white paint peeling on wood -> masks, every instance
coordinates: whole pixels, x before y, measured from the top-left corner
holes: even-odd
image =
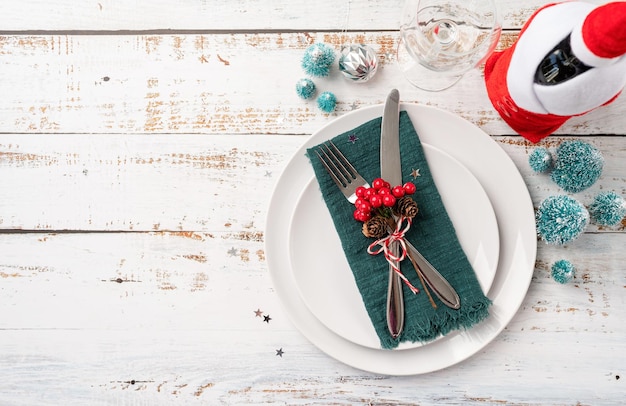
[[[585,190],[575,194],[575,198],[588,207],[598,193],[610,190],[622,195],[626,195],[626,158],[621,137],[566,137],[553,135],[536,144],[532,144],[520,137],[497,137],[498,142],[509,155],[522,174],[529,190],[535,206],[539,205],[540,201],[551,195],[558,194],[569,194],[551,181],[550,173],[536,173],[531,170],[527,160],[529,155],[536,147],[546,147],[554,156],[559,145],[563,142],[576,139],[591,143],[599,149],[604,159],[603,169],[599,180]]]
[[[232,234],[186,233],[157,233],[105,234],[36,234],[16,236],[6,235],[0,237],[7,251],[0,263],[0,279],[4,291],[1,302],[17,310],[5,314],[0,322],[0,329],[72,329],[85,330],[98,329],[127,330],[142,329],[226,329],[237,328],[231,322],[238,320],[237,313],[251,313],[253,305],[244,300],[239,303],[230,303],[232,297],[241,294],[243,289],[249,295],[265,295],[269,290],[262,240],[244,239]],[[277,318],[271,326],[281,326],[284,322]],[[243,277],[254,283],[242,287]],[[36,303],[47,303],[43,308]],[[26,284],[27,290],[18,289]]]
[[[86,1],[78,3],[68,0],[60,0],[53,2],[38,0],[24,0],[3,5],[3,11],[0,15],[0,27],[4,30],[148,30],[164,29],[187,30],[294,30],[310,31],[342,28],[353,30],[375,29],[380,30],[398,29],[404,0],[380,0],[363,2],[352,0],[321,0],[314,3],[276,0],[270,2],[230,1],[185,1],[173,3],[163,0],[137,0],[130,2],[119,0]],[[499,0],[498,4],[505,29],[519,29],[533,11],[546,3],[539,0],[526,0],[521,11],[519,1],[511,0]],[[589,0],[593,3],[600,4],[606,2],[601,0]]]
[[[218,232],[259,232],[264,225],[266,207],[271,196],[273,186],[288,161],[308,136],[246,135],[158,135],[142,136],[71,134],[55,135],[0,135],[0,169],[4,175],[0,180],[1,189],[11,191],[10,198],[0,200],[0,225],[5,229],[42,230],[169,231]],[[611,190],[626,195],[626,151],[621,147],[622,137],[594,137],[592,141],[605,156],[606,162],[601,179],[595,185],[575,197],[588,206],[600,190]],[[535,207],[546,197],[564,192],[549,180],[549,175],[532,173],[527,162],[528,154],[535,147],[518,137],[498,137],[498,141],[520,169],[529,188]],[[553,136],[542,144],[553,149],[566,138]],[[604,228],[599,231],[625,230],[623,226],[616,228]],[[598,231],[592,224],[589,230]]]
[[[18,136],[0,136],[0,184],[3,190],[11,190],[11,198],[0,200],[0,225],[5,229],[48,230],[200,231],[255,232],[261,229],[265,221],[265,209],[271,195],[272,187],[287,160],[305,138],[296,137],[247,135],[201,136],[190,135],[122,136],[80,134],[76,135]]]
[[[418,389],[420,403],[442,399],[441,380],[445,380],[449,403],[489,404],[497,400],[513,405],[530,398],[523,382],[537,382],[537,403],[555,404],[597,397],[613,405],[624,391],[618,378],[623,362],[615,356],[623,345],[623,273],[605,253],[616,252],[624,243],[624,235],[585,235],[578,245],[567,250],[569,259],[580,269],[573,283],[561,286],[548,277],[546,263],[562,256],[563,248],[540,244],[540,258],[531,287],[519,313],[495,341],[469,360],[452,368],[419,377],[390,378],[357,371],[327,358],[293,330],[282,312],[262,262],[240,267],[238,258],[216,254],[217,262],[186,261],[169,253],[195,252],[199,249],[231,250],[231,241],[213,243],[166,233],[106,234],[84,234],[0,236],[1,245],[10,248],[0,263],[5,270],[13,263],[24,265],[23,276],[2,278],[3,294],[0,298],[1,307],[15,309],[4,314],[0,331],[0,371],[2,375],[0,401],[16,397],[15,387],[23,388],[18,404],[31,402],[41,390],[48,390],[50,404],[66,395],[60,388],[72,388],[73,399],[99,399],[106,404],[140,392],[136,401],[163,404],[168,401],[191,402],[195,398],[230,403],[289,402],[296,396],[325,403],[347,402],[357,398],[403,402],[414,401]],[[198,290],[193,276],[201,271],[207,275],[205,288]],[[28,250],[40,245],[42,257],[27,259],[22,250]],[[266,324],[252,312],[259,307],[273,319]],[[133,279],[121,282],[107,280],[123,274]],[[276,357],[275,350],[284,346],[284,359]],[[165,277],[176,289],[161,288]],[[571,388],[566,392],[554,391],[554,385]],[[301,373],[301,360],[306,360],[306,373]],[[43,301],[48,305],[43,309],[35,304]],[[28,281],[28,290],[18,289]],[[552,383],[544,388],[540,382]]]
[[[324,404],[573,405],[620,405],[626,396],[624,387],[625,223],[614,227],[590,226],[576,241],[561,247],[538,242],[538,255],[529,292],[512,322],[489,346],[459,365],[419,377],[384,377],[356,370],[325,356],[290,324],[272,287],[265,260],[264,223],[272,188],[290,157],[312,133],[339,115],[382,102],[389,88],[399,88],[403,100],[442,108],[463,116],[493,136],[519,168],[536,206],[546,196],[562,193],[545,175],[531,173],[526,160],[534,145],[515,135],[499,118],[487,99],[479,70],[468,74],[451,92],[427,93],[409,87],[394,63],[400,0],[351,1],[350,34],[343,34],[348,0],[311,2],[181,1],[177,2],[100,0],[83,2],[27,0],[3,2],[0,11],[0,271],[0,405]],[[335,91],[339,99],[337,112],[327,116],[295,95],[294,83],[304,75],[298,63],[307,45],[321,41],[338,48],[345,42],[366,42],[378,51],[381,67],[375,79],[361,86],[343,80],[336,71],[328,78],[315,80],[319,89]],[[614,190],[626,197],[625,100],[622,96],[614,104],[573,119],[558,132],[591,141],[606,156],[603,175],[594,187],[573,196],[587,205],[597,191]],[[509,46],[532,11],[544,2],[499,0],[506,29],[500,47]],[[567,258],[578,268],[575,279],[559,286],[548,276],[552,262]],[[538,145],[555,148],[565,137],[553,135]],[[272,319],[268,324],[254,314],[258,308]]]
[[[455,112],[494,135],[512,134],[512,130],[504,123],[490,104],[479,71],[468,74],[455,88],[455,98],[446,92],[430,93],[411,88],[395,64],[396,34],[383,32],[344,35],[338,33],[304,34],[133,35],[127,36],[16,36],[0,37],[0,48],[6,57],[0,62],[0,88],[5,96],[0,101],[0,131],[26,133],[199,133],[207,134],[248,133],[310,134],[337,116],[362,107],[382,103],[382,99],[373,88],[399,88],[403,101],[426,104]],[[297,97],[293,86],[304,74],[299,66],[305,47],[318,40],[329,43],[339,49],[344,42],[364,42],[372,45],[380,55],[381,68],[373,80],[364,84],[355,84],[347,81],[335,70],[328,78],[315,80],[320,91],[331,90],[339,97],[337,111],[329,115],[319,111],[313,101],[304,101]],[[623,114],[626,98],[621,97],[615,103],[573,120],[558,131],[564,134],[620,134],[626,125],[626,118]]]

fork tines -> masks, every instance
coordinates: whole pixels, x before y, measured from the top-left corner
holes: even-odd
[[[316,153],[324,166],[337,185],[341,188],[345,188],[358,178],[359,176],[356,170],[334,144],[331,140],[326,143],[322,144]]]

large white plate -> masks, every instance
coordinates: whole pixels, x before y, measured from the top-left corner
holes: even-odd
[[[532,277],[537,249],[533,207],[526,185],[513,162],[494,140],[476,126],[450,113],[430,107],[402,103],[401,107],[407,111],[422,141],[448,153],[474,174],[487,194],[495,212],[500,234],[500,252],[497,273],[488,294],[493,302],[488,319],[471,329],[448,335],[428,345],[401,351],[375,349],[359,345],[334,333],[312,313],[301,296],[291,266],[288,240],[291,218],[296,202],[313,173],[305,153],[307,148],[382,115],[383,105],[360,109],[338,118],[314,134],[295,154],[278,180],[269,206],[266,227],[266,257],[274,286],[285,307],[286,312],[297,329],[315,345],[330,356],[359,369],[390,375],[407,375],[425,373],[448,367],[468,358],[482,349],[498,335],[515,315],[525,296]]]
[[[322,197],[316,179],[312,178],[296,203],[292,218],[288,242],[292,269],[301,297],[315,316],[333,332],[357,344],[373,348],[380,348],[380,341],[367,314],[328,211]],[[477,179],[455,159],[439,149],[429,145],[423,145],[432,174],[462,247],[474,269],[484,293],[488,292],[496,273],[499,251],[499,235],[495,214],[489,199]],[[423,343],[401,343],[398,349],[415,348]]]

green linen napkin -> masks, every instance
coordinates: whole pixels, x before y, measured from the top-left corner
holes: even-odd
[[[462,302],[459,310],[449,309],[433,294],[437,309],[433,308],[409,259],[401,262],[401,271],[420,292],[414,295],[407,286],[403,284],[405,304],[405,324],[403,333],[397,339],[393,339],[387,330],[386,315],[386,300],[388,280],[388,264],[382,253],[374,256],[367,253],[367,248],[374,240],[363,235],[361,231],[362,223],[353,219],[354,206],[348,202],[327,173],[315,153],[316,147],[306,150],[311,162],[323,196],[332,218],[344,251],[369,316],[379,338],[382,348],[391,349],[404,341],[425,342],[458,329],[467,329],[486,318],[491,301],[484,295],[473,270],[461,246],[434,182],[418,136],[406,111],[401,111],[400,116],[400,144],[403,178],[403,182],[412,181],[418,189],[412,196],[418,205],[419,211],[405,237],[414,245],[449,282],[456,290]],[[369,182],[380,176],[380,149],[381,117],[361,125],[332,139],[335,144],[363,177]]]

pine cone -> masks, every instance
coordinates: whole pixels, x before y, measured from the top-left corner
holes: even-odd
[[[409,196],[405,196],[399,199],[398,199],[394,208],[394,212],[398,215],[403,216],[408,218],[412,218],[416,216],[418,212],[418,207],[416,202]]]
[[[379,238],[383,237],[386,233],[387,225],[386,221],[383,217],[379,216],[374,216],[364,223],[362,228],[362,232],[366,237],[375,238]]]

